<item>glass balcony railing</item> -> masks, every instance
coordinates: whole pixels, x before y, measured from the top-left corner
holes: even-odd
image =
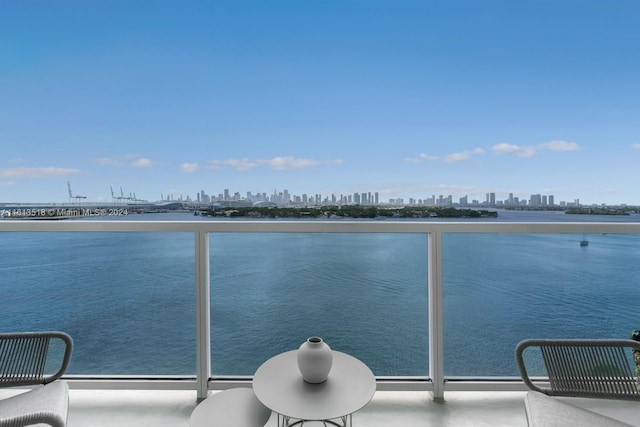
[[[535,337],[625,338],[637,325],[635,301],[640,300],[640,290],[634,280],[640,269],[640,223],[539,223],[375,221],[4,221],[0,221],[0,271],[2,275],[0,331],[63,329],[74,337],[75,349],[68,373],[76,378],[178,378],[190,380],[201,396],[218,381],[248,378],[269,356],[295,348],[310,335],[320,335],[335,349],[349,353],[366,362],[387,388],[414,386],[430,390],[439,398],[447,388],[460,387],[464,380],[478,389],[478,380],[517,378],[513,350],[520,339]],[[588,235],[589,247],[579,246],[584,233]]]
[[[498,233],[476,234],[446,234],[443,239],[443,268],[444,372],[447,377],[519,376],[513,361],[513,350],[520,340],[533,337],[556,338],[628,338],[632,329],[640,327],[633,301],[640,297],[640,289],[635,278],[640,274],[640,234],[607,234],[592,232],[587,236],[589,247],[580,247],[581,234],[512,234]]]
[[[186,233],[134,233],[10,232],[0,234],[3,255],[0,260],[3,285],[0,289],[0,300],[3,306],[0,329],[5,331],[62,330],[73,336],[76,345],[68,373],[83,375],[195,375],[195,286],[193,237]]]

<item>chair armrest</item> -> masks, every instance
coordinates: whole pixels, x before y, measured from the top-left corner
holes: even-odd
[[[531,389],[552,396],[595,397],[640,400],[640,393],[625,350],[640,351],[640,342],[624,339],[529,339],[520,342],[516,347],[515,354],[518,367],[523,381]],[[541,387],[534,384],[525,364],[523,353],[529,347],[536,347],[540,349],[542,361],[548,375],[549,387]]]
[[[47,384],[61,377],[68,367],[73,349],[73,340],[67,333],[56,331],[40,332],[0,333],[0,387],[26,385]],[[49,357],[51,357],[50,345],[53,340],[60,340],[63,345],[59,368],[53,373],[48,375],[45,371],[45,366]]]

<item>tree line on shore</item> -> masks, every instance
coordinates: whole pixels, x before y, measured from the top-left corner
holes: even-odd
[[[395,218],[428,218],[432,217],[449,218],[494,218],[498,216],[496,211],[465,209],[460,209],[453,207],[421,207],[409,206],[398,208],[352,205],[347,206],[328,206],[307,208],[291,207],[231,207],[202,210],[200,215],[209,216],[216,216],[262,218],[360,218],[378,219]]]

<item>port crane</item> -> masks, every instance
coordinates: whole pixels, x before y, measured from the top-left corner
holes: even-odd
[[[125,196],[122,187],[120,187],[120,194],[118,197],[114,192],[113,188],[111,185],[111,190],[112,202],[115,203],[139,202],[141,202],[146,201],[142,199],[138,199],[135,193],[129,193],[129,196]]]
[[[114,193],[112,185],[111,188],[112,202],[117,203],[119,203],[127,199],[123,194],[122,187],[120,187],[120,196],[116,196]]]
[[[68,192],[69,196],[69,202],[72,203],[74,202],[79,204],[82,199],[86,199],[86,196],[77,195],[73,195],[73,194],[70,183],[71,182],[67,181]]]

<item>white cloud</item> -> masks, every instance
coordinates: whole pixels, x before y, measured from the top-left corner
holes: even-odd
[[[490,149],[494,154],[512,154],[521,157],[533,157],[540,151],[545,150],[559,152],[575,151],[580,149],[577,143],[563,140],[553,140],[533,146],[524,146],[507,143],[500,143],[492,146]],[[472,150],[466,150],[446,155],[442,160],[445,163],[452,163],[470,160],[476,155],[484,154],[486,150],[482,148],[476,148]],[[408,157],[404,159],[405,162],[416,163],[421,163],[427,160],[440,160],[440,158],[435,156],[431,156],[421,153],[419,157],[415,158]],[[640,149],[640,144],[634,144],[634,148]]]
[[[632,148],[639,150],[640,150],[640,143],[634,143],[636,144],[632,144]]]
[[[16,183],[13,181],[3,181],[5,182],[0,181],[0,187],[5,187],[14,186]]]
[[[528,146],[524,146],[518,153],[517,151],[517,156],[522,157],[531,157],[536,155],[537,151],[534,147]]]
[[[513,144],[503,143],[492,146],[492,151],[496,154],[514,154],[520,157],[531,157],[535,155],[537,151],[535,147],[531,146],[521,146]]]
[[[244,158],[245,159],[231,159],[222,161],[222,165],[227,165],[233,167],[239,171],[247,171],[252,169],[260,165],[262,161],[252,161],[248,159]]]
[[[192,173],[197,171],[201,168],[200,167],[198,164],[192,163],[183,163],[180,167],[182,171],[188,173]]]
[[[561,152],[568,151],[574,151],[579,150],[578,144],[574,142],[565,141],[561,140],[553,140],[548,142],[540,144],[539,147],[541,149],[547,149],[551,151],[557,151]]]
[[[450,155],[445,156],[444,161],[446,163],[450,163],[469,160],[474,156],[472,155],[480,154],[484,154],[485,150],[481,148],[477,148],[473,150],[466,150],[461,152],[449,154]]]
[[[223,164],[223,162],[218,160],[211,160],[213,161],[208,161],[207,169],[214,170],[219,170],[222,168]]]
[[[100,165],[107,166],[111,166],[120,167],[128,165],[135,168],[143,168],[152,167],[156,165],[157,163],[147,158],[142,157],[139,155],[127,154],[129,155],[119,156],[115,158],[110,157],[106,157],[98,158],[97,161]]]
[[[462,152],[454,153],[445,156],[444,161],[446,163],[450,163],[467,160],[471,158],[471,152],[467,151]]]
[[[141,158],[132,162],[131,165],[133,167],[151,167],[155,165],[155,162],[154,162],[149,159],[145,158]]]
[[[290,156],[286,157],[277,157],[272,159],[267,162],[272,168],[280,170],[302,169],[305,168],[318,165],[318,161],[310,159],[300,159]]]
[[[559,152],[574,151],[579,150],[578,143],[560,140],[553,140],[548,142],[542,143],[535,146],[522,146],[505,143],[501,143],[493,146],[492,151],[497,154],[514,154],[520,157],[533,157],[540,151],[545,150]]]
[[[61,168],[51,167],[31,168],[22,167],[20,168],[14,168],[0,169],[0,177],[7,178],[35,178],[56,177],[73,175],[81,172],[80,170],[72,168]]]
[[[426,153],[420,153],[420,154],[417,158],[413,158],[409,157],[405,158],[405,161],[411,163],[422,163],[425,161],[434,161],[439,160],[439,157],[425,154]]]
[[[498,154],[507,153],[516,153],[520,152],[524,149],[523,148],[517,145],[505,143],[499,143],[501,144],[494,145],[492,148],[493,151]]]

